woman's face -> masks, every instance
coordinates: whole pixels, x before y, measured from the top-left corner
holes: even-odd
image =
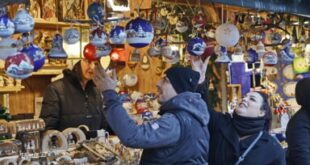
[[[241,101],[238,105],[235,111],[238,115],[246,117],[263,117],[265,114],[265,112],[260,110],[263,103],[263,99],[261,95],[259,93],[255,92],[249,92]]]

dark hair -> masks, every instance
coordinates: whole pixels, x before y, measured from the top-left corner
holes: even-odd
[[[272,114],[270,106],[268,100],[268,95],[262,92],[259,91],[255,91],[263,98],[263,102],[261,107],[260,110],[265,112],[265,117],[264,115],[265,121],[264,130],[269,131],[271,129],[272,119]]]
[[[72,69],[73,72],[75,77],[80,81],[82,80],[82,73],[81,64],[81,60],[80,60],[75,64],[74,65]]]

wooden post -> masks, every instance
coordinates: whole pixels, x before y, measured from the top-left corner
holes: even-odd
[[[220,65],[220,73],[221,79],[220,79],[221,95],[221,111],[223,112],[227,112],[227,91],[226,87],[227,81],[226,76],[227,78],[226,74],[226,70],[227,66],[226,65],[228,64],[222,63]]]

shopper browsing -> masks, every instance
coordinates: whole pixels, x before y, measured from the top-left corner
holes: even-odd
[[[271,125],[272,117],[267,95],[261,92],[255,91],[257,92],[250,92],[239,102],[232,115],[220,113],[208,108],[210,115],[209,129],[210,133],[210,141],[209,164],[214,165],[282,165],[286,164],[284,151],[280,145],[269,133]],[[205,75],[209,57],[204,62],[198,57],[191,57],[192,69],[198,71],[201,75]],[[206,82],[200,85],[197,91],[198,91],[202,94],[204,99],[206,100],[207,88]]]
[[[107,75],[102,68],[98,67],[96,73],[101,73],[96,75],[95,81],[97,86],[101,89],[103,95],[107,113],[107,120],[112,129],[124,145],[135,148],[140,148],[144,149],[141,159],[140,164],[189,164],[206,165],[208,158],[209,134],[207,125],[209,120],[209,116],[206,104],[201,98],[200,94],[194,92],[198,84],[199,78],[199,73],[183,67],[173,67],[168,69],[165,73],[166,76],[159,81],[157,85],[159,96],[159,100],[161,103],[160,113],[161,117],[157,120],[140,125],[136,125],[134,121],[129,117],[122,105],[122,103],[114,89],[117,83],[115,73],[112,79]]]

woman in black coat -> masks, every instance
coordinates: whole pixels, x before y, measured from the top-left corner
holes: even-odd
[[[287,127],[286,134],[288,146],[288,161],[290,165],[310,165],[310,99],[309,101],[310,95],[310,78],[306,78],[299,81],[296,86],[295,90],[295,94],[297,103],[301,106],[300,110],[293,116],[289,122]]]
[[[286,165],[284,151],[280,145],[269,133],[272,117],[267,95],[261,92],[249,92],[237,106],[233,114],[231,115],[227,113],[223,114],[215,111],[209,108],[210,116],[209,126],[210,138],[209,165],[233,165],[237,163],[239,159],[242,160],[241,155],[243,155],[247,149],[255,139],[258,139],[253,148],[248,153],[240,163],[240,165]],[[201,76],[205,74],[209,58],[208,57],[204,63],[199,57],[192,57],[192,66],[193,70],[200,72]],[[199,86],[198,91],[200,92],[206,101],[207,86],[206,83]]]

